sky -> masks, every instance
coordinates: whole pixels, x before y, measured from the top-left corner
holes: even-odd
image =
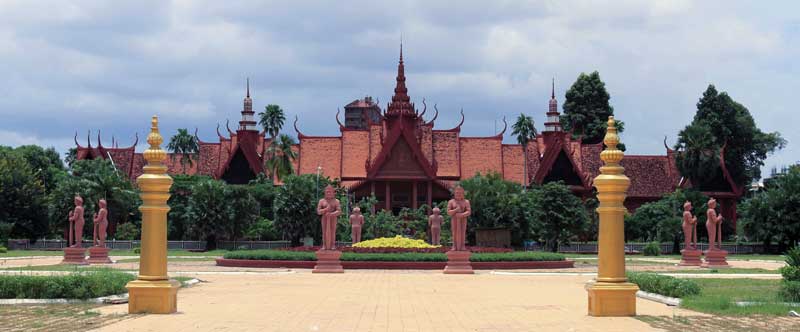
[[[462,107],[467,118],[461,130],[464,136],[489,136],[501,130],[503,116],[510,122],[521,113],[531,115],[542,130],[553,77],[558,102],[581,72],[599,71],[611,96],[616,118],[627,123],[622,138],[630,154],[665,154],[663,139],[672,147],[680,130],[692,121],[698,99],[710,83],[747,107],[763,132],[779,131],[789,144],[768,158],[764,170],[800,162],[800,118],[795,103],[800,81],[800,1],[716,1],[344,1],[165,1],[161,0],[113,1],[67,1],[1,0],[0,13],[0,144],[53,146],[62,153],[72,146],[76,130],[83,145],[90,130],[94,146],[99,129],[104,145],[109,146],[113,135],[122,147],[132,144],[136,132],[142,138],[137,149],[144,150],[151,115],[159,115],[162,133],[169,137],[179,128],[197,129],[203,141],[217,141],[215,127],[229,119],[235,130],[249,76],[255,111],[261,111],[268,104],[279,104],[288,114],[284,132],[295,136],[292,122],[297,115],[302,133],[309,135],[338,135],[335,112],[353,100],[371,95],[385,107],[394,88],[400,41],[402,37],[409,95],[419,108],[424,97],[429,105],[438,104],[437,128],[448,129],[458,124]],[[508,130],[504,141],[515,143]]]

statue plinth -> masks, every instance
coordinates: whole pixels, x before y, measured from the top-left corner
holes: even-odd
[[[341,264],[340,258],[342,254],[341,251],[335,250],[319,250],[315,253],[317,258],[317,263],[311,273],[343,273],[344,270]]]
[[[730,267],[726,259],[728,252],[724,250],[718,249],[711,250],[704,251],[705,259],[701,266],[707,268],[725,268]]]
[[[681,262],[677,265],[682,266],[701,266],[702,262],[701,258],[702,254],[702,250],[688,248],[681,250]]]
[[[110,248],[102,247],[89,247],[89,257],[87,261],[91,264],[112,264],[113,262],[109,257]]]
[[[443,272],[445,274],[474,274],[470,261],[471,251],[457,251],[451,250],[446,253],[448,260],[447,264]]]
[[[161,280],[155,281],[135,280],[128,283],[126,287],[129,293],[129,313],[145,313],[162,314],[175,313],[177,310],[177,292],[180,287],[180,282],[173,280]]]
[[[88,265],[88,263],[85,258],[86,248],[78,247],[67,247],[63,249],[64,253],[64,257],[61,264]]]
[[[636,293],[639,289],[636,284],[625,282],[620,283],[614,282],[590,282],[586,287],[588,294],[588,309],[589,315],[597,317],[610,316],[636,316]]]

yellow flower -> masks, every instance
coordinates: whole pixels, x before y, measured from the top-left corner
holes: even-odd
[[[434,246],[429,244],[422,240],[410,239],[398,235],[392,238],[378,238],[357,243],[353,245],[353,247],[362,248],[437,248],[442,246]]]

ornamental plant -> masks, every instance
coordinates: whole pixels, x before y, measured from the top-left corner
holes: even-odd
[[[431,245],[422,240],[405,238],[398,235],[392,238],[379,238],[360,242],[353,245],[353,247],[360,248],[437,248],[442,246],[437,246]]]
[[[786,260],[787,266],[781,268],[780,271],[783,277],[780,293],[782,298],[787,301],[794,302],[800,301],[800,247],[796,247],[790,250],[786,253]]]

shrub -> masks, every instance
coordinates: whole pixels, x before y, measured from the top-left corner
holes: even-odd
[[[226,259],[262,260],[287,260],[310,261],[316,260],[316,256],[314,252],[291,251],[277,250],[244,250],[240,251],[229,252],[222,256]]]
[[[0,253],[7,253],[7,248],[3,246],[0,246]]]
[[[133,222],[128,222],[123,224],[122,224],[117,227],[115,235],[116,239],[121,240],[136,240],[140,235],[140,231],[138,226]]]
[[[67,275],[55,276],[4,275],[0,275],[0,298],[7,299],[51,299],[55,298],[84,299],[126,293],[125,285],[135,279],[135,275],[111,269],[93,272],[87,272]]]
[[[787,301],[792,302],[800,302],[800,281],[796,281],[784,280],[781,285],[779,293],[782,298]]]
[[[796,302],[800,301],[800,247],[796,247],[790,250],[786,253],[786,262],[788,266],[782,267],[780,271],[783,277],[783,280],[781,284],[780,294],[783,299],[787,301]]]
[[[794,266],[786,266],[779,269],[779,270],[782,275],[784,280],[789,281],[800,281],[800,267]]]
[[[136,247],[133,249],[133,253],[137,254],[141,254],[141,249],[140,247]]]
[[[402,237],[398,235],[392,238],[379,238],[360,242],[353,245],[356,248],[432,248],[441,247],[431,245],[422,240],[416,240]]]
[[[627,276],[630,282],[637,284],[641,290],[652,293],[660,294],[665,296],[681,298],[687,296],[699,294],[701,290],[699,285],[695,282],[691,280],[674,278],[675,277],[666,276],[653,273],[643,273],[629,272]]]
[[[661,254],[661,250],[660,243],[656,241],[648,243],[644,248],[643,251],[643,255],[646,256],[658,256]]]
[[[565,261],[565,256],[557,253],[541,252],[512,252],[510,253],[473,253],[470,258],[470,261],[477,262],[511,261]]]

